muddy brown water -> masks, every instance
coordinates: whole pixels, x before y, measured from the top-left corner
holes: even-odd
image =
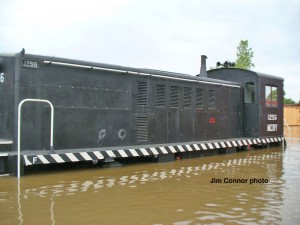
[[[99,169],[94,168],[78,170],[31,174],[24,176],[19,180],[14,177],[0,177],[0,225],[64,224],[79,225],[105,224],[109,225],[126,224],[173,224],[177,225],[194,224],[300,224],[300,138],[291,138],[285,151],[281,146],[257,150],[246,151],[225,155],[220,155],[156,164],[158,163],[131,165],[118,168]]]

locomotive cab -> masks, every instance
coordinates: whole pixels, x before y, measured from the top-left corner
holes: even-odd
[[[217,69],[208,71],[208,77],[224,80],[240,82],[243,88],[242,107],[242,133],[244,137],[250,137],[254,138],[259,137],[283,136],[283,79],[278,77],[241,69],[229,68],[224,68],[222,69]]]

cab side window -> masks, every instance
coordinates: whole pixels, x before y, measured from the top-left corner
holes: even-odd
[[[277,107],[278,102],[277,100],[278,92],[278,88],[274,86],[272,86],[266,85],[265,88],[265,99],[266,107]]]
[[[244,94],[244,102],[247,103],[254,103],[255,101],[255,83],[253,82],[247,82],[245,83]]]

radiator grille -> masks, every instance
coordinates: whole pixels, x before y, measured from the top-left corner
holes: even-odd
[[[215,110],[216,106],[216,91],[214,90],[209,90],[208,95],[209,109],[211,110]]]
[[[137,141],[139,142],[144,141],[148,141],[148,118],[145,116],[141,116],[137,117]]]
[[[204,96],[203,92],[204,93],[203,89],[197,88],[196,89],[196,108],[199,109],[203,109],[204,107]]]
[[[192,101],[191,88],[189,87],[184,87],[184,107],[187,108],[191,108],[192,106]]]
[[[170,91],[171,96],[170,103],[171,107],[179,107],[179,87],[177,86],[171,86],[171,93]]]
[[[140,106],[148,106],[148,89],[147,82],[138,81],[137,94],[137,105]]]
[[[156,87],[156,106],[159,107],[165,107],[166,105],[166,86],[162,84],[157,84]]]

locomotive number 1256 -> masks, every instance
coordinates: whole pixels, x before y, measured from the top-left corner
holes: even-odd
[[[268,114],[267,117],[268,121],[276,121],[277,119],[277,115],[275,114]]]
[[[39,62],[38,61],[28,60],[23,60],[23,67],[32,68],[37,69],[35,68],[39,68]]]

